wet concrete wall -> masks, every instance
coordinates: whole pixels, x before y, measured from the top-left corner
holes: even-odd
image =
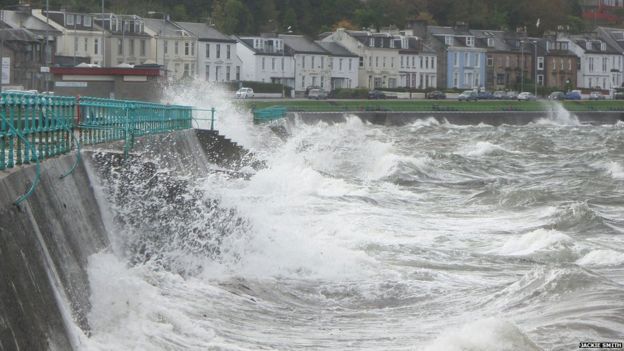
[[[79,327],[85,335],[89,334],[88,319],[90,290],[86,270],[88,257],[109,247],[110,243],[95,193],[89,178],[88,165],[98,163],[99,170],[123,161],[123,143],[113,143],[83,151],[83,160],[69,177],[59,178],[73,166],[75,155],[66,155],[43,161],[41,182],[32,195],[18,207],[12,203],[28,189],[35,174],[35,165],[27,165],[0,173],[0,282],[0,351],[19,350],[64,350],[81,349],[73,337],[72,329]],[[169,167],[177,173],[201,176],[214,171],[216,162],[223,167],[242,167],[249,152],[215,132],[189,130],[165,135],[156,135],[137,139],[131,153],[131,158],[142,163],[157,163],[159,167]]]

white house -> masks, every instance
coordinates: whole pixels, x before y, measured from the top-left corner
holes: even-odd
[[[284,35],[282,34],[278,37],[283,40],[287,51],[291,53],[293,58],[293,65],[294,87],[296,92],[305,92],[308,87],[319,87],[327,90],[331,90],[331,79],[330,54],[318,44],[306,37],[301,35]]]
[[[287,86],[291,87],[295,86],[294,74],[293,55],[285,48],[283,39],[273,35],[264,35],[266,36],[242,37],[239,38],[236,46],[238,57],[240,58],[242,67],[241,72],[241,80],[246,81],[253,81],[273,83],[282,83]]]
[[[565,37],[559,40],[569,43],[569,50],[575,53],[580,59],[580,64],[577,79],[577,86],[590,89],[597,89],[610,90],[616,87],[620,87],[622,83],[622,53],[596,35],[592,34],[584,34]]]
[[[400,80],[400,76],[399,72],[400,62],[399,52],[400,46],[396,46],[397,42],[395,36],[389,33],[374,33],[366,31],[350,31],[340,28],[335,32],[326,34],[321,41],[328,42],[335,42],[339,43],[347,49],[359,56],[359,78],[358,76],[359,87],[372,89],[373,88],[394,88],[399,86]]]
[[[88,61],[89,63],[103,66],[109,63],[105,59],[103,50],[104,46],[103,43],[108,37],[108,33],[96,24],[93,15],[89,14],[60,11],[50,11],[48,15],[44,10],[34,9],[31,14],[41,21],[49,23],[49,25],[62,33],[57,38],[56,51],[54,55],[69,58],[64,61],[69,61],[73,58],[76,64],[82,62]]]
[[[145,24],[143,18],[135,15],[119,15],[111,13],[94,14],[94,23],[108,32],[106,50],[106,65],[115,66],[122,64],[138,65],[148,63],[155,63],[155,58],[152,54],[153,50],[151,49],[152,43],[151,36],[145,30]]]
[[[400,44],[399,56],[400,58],[400,86],[410,88],[418,89],[437,88],[437,53],[432,49],[425,45],[423,40],[415,36],[410,32],[402,32],[398,39],[397,45]]]
[[[177,80],[188,78],[195,77],[197,72],[197,37],[192,33],[179,26],[178,24],[167,19],[155,19],[145,18],[145,32],[151,36],[151,51],[150,56],[154,58],[155,63],[164,67],[168,73],[168,77]]]
[[[359,57],[355,54],[349,51],[337,42],[329,42],[317,41],[317,43],[330,54],[329,63],[331,70],[330,74],[331,78],[331,90],[343,88],[354,88],[358,86],[358,73]]]
[[[180,22],[175,22],[179,27],[191,33],[197,39],[196,62],[196,66],[195,71],[200,79],[212,82],[226,82],[243,80],[241,71],[242,64],[238,56],[238,50],[237,41],[216,30],[215,28],[204,23]]]

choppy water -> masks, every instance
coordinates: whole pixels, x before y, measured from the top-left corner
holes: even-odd
[[[568,118],[521,126],[457,126],[426,120],[402,127],[370,126],[353,117],[341,125],[289,123],[290,138],[282,142],[265,127],[237,126],[237,137],[267,160],[269,166],[246,180],[215,173],[190,182],[198,208],[209,199],[218,199],[218,207],[178,224],[207,241],[218,232],[227,232],[218,242],[219,254],[202,258],[202,251],[187,255],[170,246],[165,254],[179,266],[192,265],[193,274],[181,274],[152,263],[129,265],[128,253],[102,253],[91,258],[89,268],[93,308],[88,318],[93,330],[85,348],[100,350],[508,350],[576,350],[579,341],[624,341],[624,125],[582,126]],[[205,225],[213,219],[237,222],[218,230]],[[112,216],[128,216],[127,209],[113,206]]]

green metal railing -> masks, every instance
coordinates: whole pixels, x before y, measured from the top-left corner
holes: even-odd
[[[36,174],[28,191],[14,202],[17,206],[33,193],[40,179],[40,161],[76,150],[76,160],[70,169],[59,177],[64,178],[75,170],[80,160],[81,145],[89,145],[117,141],[124,141],[124,152],[126,156],[133,145],[135,137],[192,128],[193,116],[193,109],[187,106],[169,105],[132,101],[115,100],[86,97],[80,98],[20,93],[0,93],[0,171],[24,164],[36,163]]]
[[[255,109],[253,111],[253,118],[256,123],[268,122],[280,119],[285,117],[288,111],[286,107],[280,106],[272,106],[267,108]]]

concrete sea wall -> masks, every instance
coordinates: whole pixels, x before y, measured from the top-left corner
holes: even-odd
[[[13,202],[28,189],[35,175],[35,165],[25,165],[0,174],[0,350],[80,350],[78,333],[89,334],[88,320],[90,289],[86,270],[88,257],[109,247],[110,241],[96,193],[91,183],[89,165],[102,159],[94,156],[108,155],[118,159],[122,154],[122,144],[103,145],[95,150],[85,150],[82,154],[84,159],[70,176],[59,178],[73,166],[75,154],[65,155],[42,162],[41,182],[31,196],[18,207]],[[190,174],[204,174],[211,171],[216,160],[223,166],[242,166],[248,153],[237,145],[214,132],[189,130],[165,135],[158,135],[137,139],[131,156],[139,162],[152,162]]]
[[[440,122],[448,121],[450,123],[460,125],[474,125],[482,123],[495,126],[504,124],[515,125],[523,125],[536,121],[540,119],[549,117],[549,113],[539,112],[506,111],[486,112],[460,112],[456,111],[422,112],[366,111],[356,111],[352,112],[305,112],[289,113],[287,117],[292,118],[300,117],[302,121],[306,122],[315,123],[319,121],[323,121],[331,123],[344,122],[346,116],[353,115],[358,117],[363,120],[374,124],[400,126],[411,123],[417,120],[430,118],[434,118]],[[579,112],[573,114],[578,118],[581,123],[602,124],[613,124],[619,121],[624,121],[624,112]]]

